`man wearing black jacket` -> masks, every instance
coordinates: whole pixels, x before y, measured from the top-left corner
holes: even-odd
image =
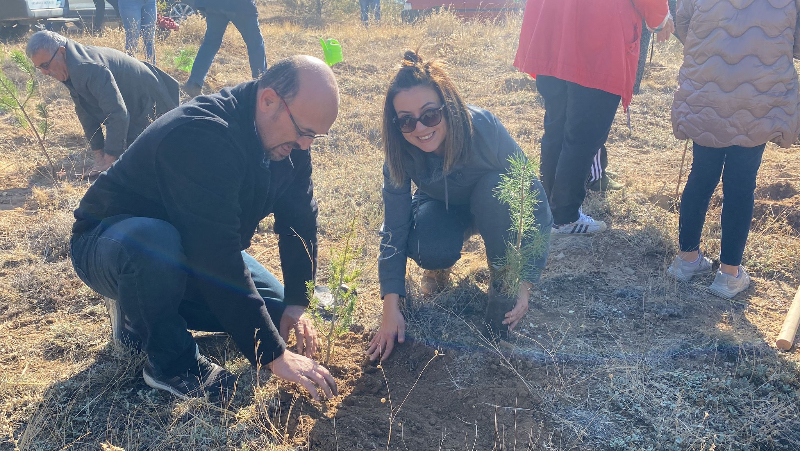
[[[297,56],[278,62],[260,78],[181,105],[152,123],[116,164],[90,187],[76,211],[70,252],[76,272],[87,285],[106,297],[114,338],[141,346],[148,357],[143,371],[145,383],[183,398],[203,396],[204,392],[225,397],[234,384],[232,374],[200,355],[189,329],[227,332],[253,365],[266,365],[278,377],[302,384],[317,399],[316,385],[330,398],[337,390],[329,371],[309,358],[317,348],[316,333],[303,313],[307,303],[305,282],[314,279],[317,249],[317,206],[312,193],[310,144],[329,130],[338,113],[339,94],[334,75],[322,61],[308,56]],[[260,221],[273,213],[285,286],[245,251]],[[292,327],[297,335],[299,355],[287,350],[285,342]]]

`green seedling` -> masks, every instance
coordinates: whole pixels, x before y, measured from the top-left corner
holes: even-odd
[[[41,153],[46,159],[51,171],[51,175],[55,180],[57,173],[57,169],[47,150],[45,142],[50,126],[46,104],[40,100],[33,108],[31,105],[35,97],[39,97],[39,85],[36,79],[36,69],[31,61],[19,50],[13,50],[10,57],[25,76],[24,89],[20,89],[15,81],[8,77],[0,65],[0,111],[13,114],[17,117],[18,123],[34,137],[39,146]],[[5,56],[0,59],[0,64],[4,65],[6,58]]]
[[[360,249],[354,249],[353,244],[355,237],[355,215],[351,222],[343,246],[339,250],[333,252],[331,260],[327,288],[332,299],[328,302],[321,301],[319,293],[315,293],[315,286],[313,281],[307,281],[307,294],[309,301],[309,311],[318,330],[322,332],[325,344],[325,353],[324,364],[328,365],[333,352],[335,343],[340,336],[347,331],[352,322],[357,300],[356,284],[364,269],[353,258],[360,253]]]
[[[517,154],[509,158],[510,166],[508,172],[501,176],[501,182],[495,190],[495,197],[508,206],[511,218],[511,239],[507,244],[505,255],[494,263],[500,270],[505,294],[509,296],[516,296],[524,276],[535,272],[534,262],[542,255],[546,248],[548,236],[541,233],[534,214],[538,203],[538,192],[531,188],[538,172],[538,166],[536,162],[527,160],[523,155]]]

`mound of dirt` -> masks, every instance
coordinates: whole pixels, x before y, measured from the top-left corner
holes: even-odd
[[[756,199],[760,199],[781,200],[788,199],[800,194],[799,190],[791,184],[785,181],[774,183],[764,187],[756,188],[755,195]]]
[[[773,201],[756,199],[754,207],[753,223],[760,228],[766,228],[778,221],[779,222],[783,221],[792,229],[796,232],[800,233],[800,195],[796,195],[788,199]]]
[[[491,354],[449,350],[439,351],[419,342],[407,342],[396,348],[388,360],[378,367],[354,356],[351,349],[337,360],[337,365],[360,366],[362,371],[346,386],[352,386],[352,391],[344,396],[336,412],[329,417],[319,418],[311,430],[309,438],[310,449],[326,450],[337,449],[385,449],[391,436],[390,449],[464,449],[465,439],[471,449],[491,449],[500,442],[525,444],[540,434],[541,422],[531,410],[538,403],[520,375],[509,369]],[[537,377],[527,373],[535,370],[532,365],[514,365],[528,379]],[[431,437],[439,437],[439,443],[431,443]],[[515,410],[515,406],[526,407]]]

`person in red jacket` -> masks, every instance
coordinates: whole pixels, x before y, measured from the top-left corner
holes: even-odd
[[[593,157],[606,140],[620,100],[626,110],[630,102],[637,70],[643,21],[651,31],[657,31],[659,42],[667,39],[674,29],[666,0],[618,0],[596,1],[574,0],[529,0],[525,10],[514,66],[536,78],[537,88],[545,103],[544,131],[541,144],[541,180],[549,201],[554,221],[552,234],[591,234],[604,231],[607,225],[582,213],[581,206],[586,194],[585,183],[590,174]]]

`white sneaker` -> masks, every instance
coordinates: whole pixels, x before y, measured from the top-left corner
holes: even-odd
[[[726,299],[731,299],[737,294],[745,290],[749,287],[751,279],[749,275],[742,266],[739,266],[739,274],[735,277],[724,273],[718,270],[715,278],[709,289],[713,294]]]
[[[672,263],[667,270],[668,274],[679,280],[687,282],[690,281],[693,276],[710,272],[712,267],[712,261],[700,253],[698,260],[694,262],[688,262],[676,255]]]
[[[567,235],[571,234],[576,235],[589,235],[607,230],[606,222],[595,220],[589,216],[582,213],[582,211],[579,211],[580,216],[578,220],[570,223],[559,225],[554,224],[551,230],[551,234],[556,235]]]

